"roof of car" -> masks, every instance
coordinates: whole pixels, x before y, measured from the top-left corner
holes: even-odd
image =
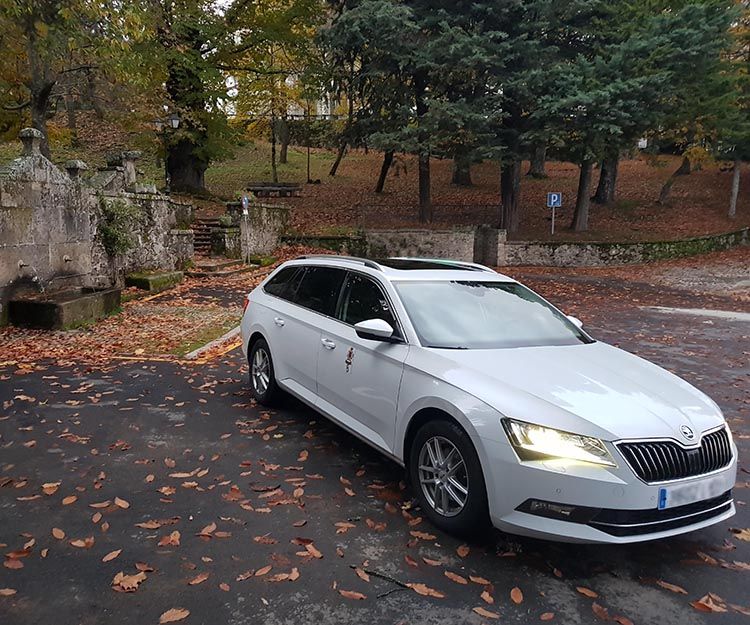
[[[408,257],[393,257],[382,259],[367,259],[358,257],[322,254],[301,256],[290,262],[305,264],[321,264],[364,268],[380,273],[388,279],[407,280],[445,280],[449,279],[460,280],[506,281],[515,282],[512,278],[496,272],[490,268],[479,264],[447,259],[443,259]]]

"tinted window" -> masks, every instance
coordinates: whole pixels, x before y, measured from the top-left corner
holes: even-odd
[[[396,323],[387,299],[382,291],[375,282],[361,275],[352,273],[349,277],[339,319],[349,324],[353,325],[362,321],[372,319],[381,319],[386,321],[395,329]]]
[[[303,268],[293,266],[282,269],[263,287],[266,293],[285,299],[291,299],[298,284],[304,270]]]
[[[321,267],[308,267],[305,273],[293,301],[299,305],[329,316],[334,316],[340,290],[345,276],[345,271],[340,269]]]

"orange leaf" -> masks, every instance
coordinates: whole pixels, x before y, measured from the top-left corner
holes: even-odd
[[[517,605],[523,603],[523,594],[520,588],[514,587],[510,593],[511,600]]]
[[[676,593],[681,594],[688,594],[686,590],[679,586],[666,582],[662,580],[657,580],[657,585],[661,586],[661,587]]]
[[[173,608],[163,613],[160,617],[159,622],[161,624],[169,623],[179,621],[185,619],[190,613],[190,611],[184,608]]]
[[[130,507],[130,503],[125,500],[118,497],[115,497],[114,501],[115,505],[121,508],[122,509],[126,509]]]
[[[459,546],[456,550],[457,555],[459,555],[459,557],[465,557],[469,554],[470,550],[469,546],[464,544],[464,545]]]
[[[230,590],[230,585],[225,582],[223,582],[219,584],[219,587],[222,591],[227,592]]]
[[[17,590],[9,588],[0,588],[0,596],[11,596],[16,594]]]
[[[254,575],[257,576],[262,576],[266,574],[271,571],[272,567],[272,565],[267,565],[257,570]]]
[[[494,604],[494,599],[490,593],[486,590],[485,590],[481,593],[480,597],[487,603],[491,605]]]
[[[355,572],[362,580],[366,582],[370,582],[370,578],[367,572],[356,566],[355,571]]]
[[[362,600],[366,599],[366,595],[359,592],[339,589],[338,592],[344,597],[350,599],[358,600]]]
[[[311,543],[306,545],[305,544],[305,548],[314,558],[319,559],[323,558],[323,554]]]
[[[474,607],[472,611],[484,617],[490,619],[499,619],[500,615],[497,613],[488,610],[482,607]]]
[[[469,576],[469,579],[473,582],[482,585],[488,585],[492,582],[482,577],[476,576]]]
[[[576,589],[579,593],[587,597],[592,598],[598,598],[598,593],[588,588],[579,586]]]
[[[554,617],[554,613],[550,612],[545,612],[540,616],[540,620],[544,621],[548,621],[553,619]]]
[[[436,540],[436,536],[431,534],[419,531],[413,530],[409,533],[414,537],[423,540],[427,541],[431,541]]]
[[[107,554],[102,558],[102,562],[108,562],[113,560],[118,557],[121,553],[123,549],[119,549],[110,552]]]
[[[447,578],[459,584],[465,585],[469,583],[465,578],[457,574],[450,571],[445,571],[444,574]]]
[[[65,537],[65,533],[62,529],[54,527],[51,532],[54,538],[58,540],[63,540]]]
[[[189,585],[197,585],[205,581],[209,578],[210,574],[209,572],[204,572],[199,574],[188,582]]]
[[[433,589],[421,583],[408,583],[407,586],[413,590],[418,594],[424,596],[428,596],[438,598],[443,598],[446,596],[439,591]]]
[[[76,495],[72,495],[65,497],[62,501],[62,505],[66,506],[71,504],[74,503],[78,499]]]
[[[609,615],[608,610],[599,604],[595,602],[592,605],[592,610],[597,618],[604,620],[609,620]]]

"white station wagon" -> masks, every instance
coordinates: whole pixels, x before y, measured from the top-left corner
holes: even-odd
[[[284,263],[247,296],[241,328],[254,398],[268,406],[285,390],[406,467],[414,492],[430,521],[448,531],[465,534],[488,522],[510,533],[569,541],[622,543],[656,539],[707,527],[735,514],[732,492],[736,477],[737,451],[720,409],[710,398],[680,378],[647,361],[589,337],[577,319],[565,315],[534,292],[514,280],[480,265],[452,261],[396,258],[378,261],[336,256],[308,256]]]

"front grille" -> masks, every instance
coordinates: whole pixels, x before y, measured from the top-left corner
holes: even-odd
[[[732,459],[731,447],[726,427],[704,436],[699,447],[686,449],[675,442],[666,441],[622,443],[616,445],[638,477],[648,483],[661,482],[681,479],[697,476],[718,470],[729,465]]]
[[[655,509],[633,510],[600,509],[588,522],[590,526],[615,536],[630,536],[654,533],[693,525],[720,515],[730,510],[732,505],[732,494],[731,490],[717,497],[673,508],[662,510]]]

